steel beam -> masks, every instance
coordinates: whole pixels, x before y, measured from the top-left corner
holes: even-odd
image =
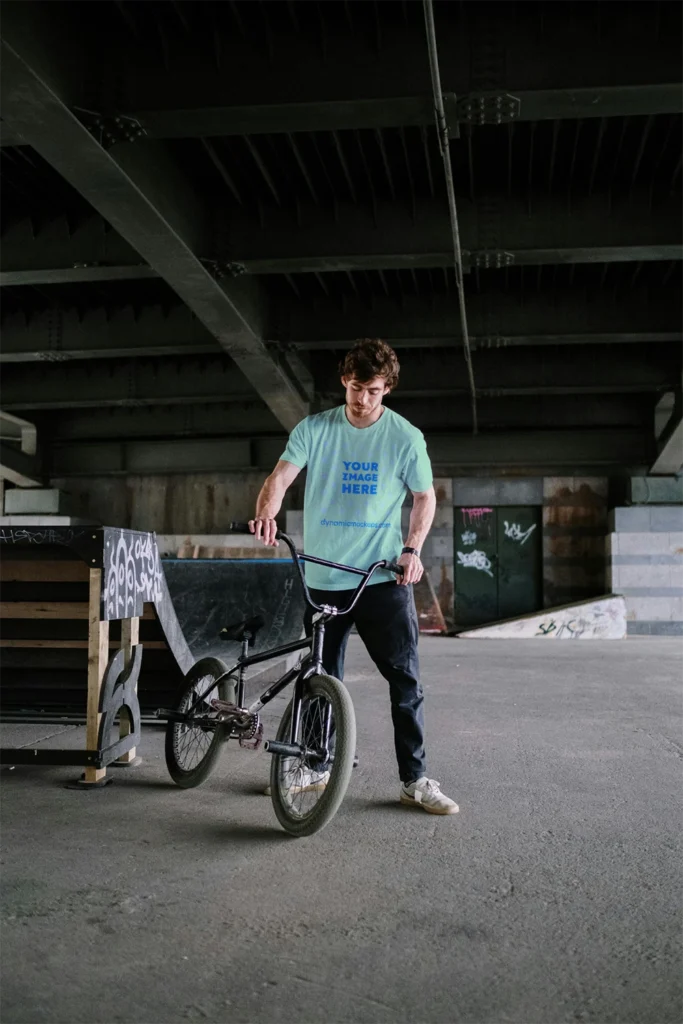
[[[477,351],[475,361],[477,392],[480,396],[518,395],[662,393],[680,382],[682,353],[678,345],[636,346],[625,347],[616,361],[609,347],[546,349],[540,354],[533,348]],[[403,353],[401,357],[401,377],[396,397],[456,397],[467,391],[467,378],[457,349],[436,352]],[[318,393],[324,397],[338,394],[338,379],[335,364],[325,353],[315,353],[312,363]]]
[[[301,204],[296,215],[286,210],[270,209],[258,217],[243,211],[231,214],[227,222],[220,216],[210,255],[231,268],[239,267],[251,274],[321,272],[451,266],[452,261],[444,203],[421,199],[413,212],[396,204],[377,203],[374,212],[356,204],[341,204],[334,213],[313,204]],[[677,228],[682,212],[680,197],[671,196],[651,209],[648,194],[635,194],[627,201],[615,201],[611,208],[603,199],[575,200],[570,210],[565,202],[537,197],[531,213],[524,202],[493,197],[476,203],[463,199],[459,202],[465,267],[495,265],[498,258],[520,265],[683,259]],[[6,231],[0,251],[0,284],[36,284],[129,278],[155,275],[115,231],[106,230],[101,218],[93,217],[73,232],[64,219],[46,226],[36,236],[34,226],[25,220]],[[492,217],[498,242],[496,251],[489,249]]]
[[[259,218],[242,211],[226,220],[218,213],[215,248],[223,257],[253,273],[285,273],[450,266],[452,262],[447,207],[443,200],[421,200],[417,202],[414,210],[397,203],[377,202],[372,210],[355,204],[341,204],[332,212],[311,203],[300,203],[296,212],[270,209]],[[672,196],[652,209],[648,195],[638,191],[627,200],[615,201],[611,207],[605,198],[577,199],[570,207],[563,201],[543,196],[536,197],[531,212],[524,201],[484,195],[477,203],[460,196],[458,204],[461,237],[466,266],[496,264],[496,257],[510,255],[512,263],[533,264],[627,260],[683,259],[678,228],[683,214],[680,197]],[[491,237],[496,238],[495,251],[491,247]]]
[[[228,436],[238,437],[276,434],[280,432],[279,424],[262,402],[236,402],[179,406],[157,406],[142,408],[73,409],[43,413],[38,421],[42,434],[58,441],[129,440],[160,438]],[[637,427],[647,428],[651,422],[653,401],[650,395],[551,396],[482,398],[478,404],[480,422],[483,428],[501,430]],[[385,403],[423,431],[467,430],[470,422],[469,405],[449,400],[408,399],[402,396],[400,390]],[[330,404],[343,404],[341,386],[338,395]]]
[[[484,432],[474,436],[466,434],[426,434],[427,446],[436,473],[457,475],[542,474],[583,475],[590,472],[636,474],[644,472],[652,457],[653,442],[643,430],[607,430]],[[51,455],[51,479],[61,479],[76,476],[124,476],[135,473],[154,474],[243,471],[251,468],[269,472],[282,453],[286,437],[271,438],[204,438],[189,440],[106,442],[54,444]]]
[[[132,274],[141,269],[151,272],[135,249],[129,244],[99,216],[93,214],[75,226],[64,216],[57,217],[39,225],[27,218],[10,225],[4,230],[0,250],[0,284],[28,284],[57,283],[68,278],[69,282],[94,279],[91,275],[100,274],[99,280],[107,280],[106,272],[121,273],[121,267]]]
[[[484,269],[495,269],[501,266],[533,266],[596,263],[668,261],[683,259],[683,246],[676,243],[663,245],[594,247],[567,247],[557,246],[551,249],[531,249],[520,250],[507,245],[493,252],[482,250],[463,250],[463,268],[466,274],[478,266]],[[323,256],[267,258],[250,260],[244,258],[233,261],[251,275],[340,272],[372,270],[392,270],[452,267],[452,256],[447,251],[416,253],[350,253],[343,256]]]
[[[216,344],[210,332],[183,306],[166,313],[157,307],[147,307],[138,312],[129,307],[112,311],[95,310],[79,316],[75,311],[50,310],[27,319],[22,313],[6,317],[3,322],[0,363],[59,362],[71,360],[216,354]],[[491,332],[472,334],[471,343],[474,349],[502,348],[679,343],[683,340],[683,330],[676,329],[677,313],[674,308],[668,317],[661,311],[648,316],[645,304],[632,309],[629,303],[620,309],[610,303],[586,305],[575,310],[571,303],[560,305],[560,321],[568,333],[557,334],[558,318],[551,309],[528,307],[525,320],[511,303],[503,305],[501,296],[495,294],[495,323],[486,322],[481,307],[476,314],[475,329]],[[365,310],[349,308],[344,312],[330,302],[312,320],[296,317],[293,324],[289,315],[271,333],[294,332],[293,347],[302,353],[309,350],[338,351],[369,332],[388,338],[396,349],[451,348],[459,343],[459,332],[449,303],[425,300],[420,303],[408,303],[409,319],[404,323],[399,304],[387,304],[382,319]],[[285,354],[286,372],[304,384],[307,392],[311,391],[307,367],[291,351]],[[654,329],[668,324],[673,330]]]
[[[196,35],[174,45],[174,60],[165,67],[151,55],[146,40],[130,40],[123,63],[115,40],[102,39],[96,53],[100,67],[116,69],[120,112],[133,116],[158,138],[370,128],[431,122],[433,114],[422,24],[413,19],[404,24],[378,6],[385,24],[381,48],[372,40],[372,32],[331,30],[325,45],[320,47],[317,23],[314,31],[289,32],[283,25],[272,48],[256,44],[254,37],[246,41],[239,32],[219,31],[221,58],[219,67]],[[546,14],[546,31],[540,32],[537,9],[499,8],[494,19],[486,8],[471,7],[464,19],[455,4],[439,10],[439,44],[444,92],[457,95],[460,116],[466,117],[468,101],[478,113],[481,96],[510,94],[519,101],[519,119],[572,118],[645,115],[681,110],[679,33],[663,31],[660,38],[645,47],[643,39],[652,39],[654,15],[646,5],[634,5],[628,31],[608,50],[595,25],[593,5],[557,6]],[[102,73],[82,98],[83,106],[99,111],[111,97],[101,83]],[[488,105],[495,123],[495,102]]]
[[[207,106],[191,109],[127,111],[126,115],[133,118],[150,138],[180,138],[365,129],[434,124],[433,102],[431,96],[410,96],[262,104],[247,106]],[[680,86],[673,82],[664,84],[591,88],[530,90],[516,89],[467,93],[456,98],[455,93],[446,94],[446,111],[449,124],[479,122],[482,99],[495,110],[497,100],[501,98],[503,110],[509,104],[514,110],[514,121],[529,121],[680,113],[683,108]],[[495,123],[495,112],[492,118],[485,123]]]
[[[429,95],[410,96],[262,104],[250,106],[206,106],[190,109],[128,110],[124,113],[142,126],[149,137],[160,139],[367,129],[434,124],[433,100]],[[681,113],[683,102],[680,84],[673,82],[668,84],[569,89],[522,90],[516,89],[469,93],[456,98],[454,92],[447,95],[446,113],[449,124],[478,122],[481,99],[494,110],[499,96],[505,106],[514,104],[514,121],[636,116],[652,114]],[[495,114],[488,116],[485,123],[496,123]]]
[[[167,312],[153,305],[138,311],[129,306],[115,311],[95,310],[80,315],[74,310],[53,309],[33,315],[28,321],[21,313],[6,317],[2,323],[3,343],[0,352],[0,363],[38,361],[57,362],[73,359],[88,359],[215,354],[218,350],[216,340],[203,324],[184,306],[179,306]]]
[[[658,296],[657,301],[645,289],[636,289],[617,298],[581,288],[529,295],[524,304],[517,295],[493,288],[488,292],[468,296],[469,329],[478,346],[505,347],[509,345],[553,345],[559,341],[558,326],[572,345],[584,340],[608,341],[641,340],[657,337],[674,340],[681,338],[681,318],[678,298],[674,293]],[[298,303],[282,298],[273,310],[273,336],[303,348],[325,348],[342,349],[359,337],[383,337],[393,345],[410,347],[460,344],[460,329],[455,296],[449,293],[429,296],[406,296],[400,302],[389,297],[375,297],[371,304],[352,297],[345,297],[342,307],[326,298]]]
[[[6,366],[3,375],[3,407],[9,411],[53,409],[179,405],[255,401],[256,393],[239,369],[224,355],[199,358],[149,359],[43,364],[33,367],[29,374],[20,363]],[[611,348],[604,346],[545,348],[540,355],[535,348],[493,349],[476,352],[477,386],[481,396],[552,394],[656,394],[673,388],[680,379],[681,359],[680,346],[653,343],[645,346],[632,345],[624,348],[616,361]],[[454,347],[435,351],[401,353],[401,382],[397,397],[457,397],[468,388],[458,350]],[[312,353],[310,369],[316,392],[326,398],[339,396],[337,358],[324,352]]]
[[[644,344],[666,342],[683,343],[683,330],[676,331],[606,332],[589,331],[571,334],[513,334],[470,335],[470,345],[473,350],[479,350],[503,348],[561,346]],[[447,349],[459,344],[459,337],[446,333],[429,337],[413,337],[411,332],[399,336],[397,326],[391,324],[391,332],[383,335],[398,352],[407,349]],[[339,351],[352,344],[361,334],[346,339],[330,340],[303,341],[293,342],[300,351]],[[448,330],[448,324],[444,324],[444,331]]]
[[[379,51],[362,32],[349,39],[336,33],[322,50],[313,40],[314,33],[278,34],[278,45],[272,52],[212,27],[223,55],[219,68],[195,39],[184,48],[176,42],[175,60],[164,68],[155,61],[144,38],[130,41],[122,61],[119,36],[100,38],[83,64],[81,79],[88,85],[72,90],[74,106],[93,111],[114,109],[108,85],[115,75],[117,113],[134,119],[152,139],[322,131],[433,124],[433,112],[421,28],[393,23]],[[634,116],[681,112],[680,58],[674,37],[665,35],[654,45],[644,48],[639,41],[651,32],[652,16],[637,10],[630,40],[623,39],[608,56],[592,22],[589,4],[586,10],[553,13],[556,32],[540,34],[536,27],[503,11],[486,27],[487,53],[481,54],[480,14],[475,12],[462,22],[448,12],[438,22],[444,90],[452,98],[447,114],[451,125],[472,115],[475,122],[484,108],[495,125],[498,110],[506,110],[512,97],[516,120]],[[25,140],[11,122],[0,129],[0,145],[17,145]],[[482,62],[501,88],[480,92]],[[581,30],[581,62],[566,37]],[[61,53],[65,26],[58,24],[50,40]],[[490,52],[506,53],[498,75],[490,63]],[[353,76],[349,76],[349,46],[353,46]]]
[[[245,376],[233,362],[223,355],[182,359],[144,359],[89,362],[80,361],[69,365],[59,362],[35,366],[29,374],[18,364],[7,366],[3,373],[3,409],[10,411],[23,410],[116,407],[139,407],[169,404],[188,405],[209,402],[238,402],[253,401],[259,397]]]
[[[251,282],[220,280],[209,272],[198,256],[207,235],[209,214],[165,152],[155,144],[134,145],[122,143],[107,151],[69,109],[49,67],[43,67],[35,49],[46,46],[47,26],[36,40],[33,11],[23,12],[34,5],[15,5],[5,11],[2,23],[2,116],[108,220],[142,257],[176,291],[235,361],[284,426],[290,430],[306,413],[307,406],[280,366],[271,358],[262,340],[263,300]]]

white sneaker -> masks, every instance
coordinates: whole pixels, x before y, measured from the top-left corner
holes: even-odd
[[[309,792],[318,792],[325,789],[329,781],[330,775],[329,771],[319,772],[303,769],[292,784],[287,791],[290,795]],[[264,795],[270,796],[272,792],[270,784],[264,788]]]
[[[458,813],[459,808],[456,803],[441,792],[437,781],[423,777],[408,785],[402,784],[400,794],[400,802],[406,805],[417,806],[432,814],[447,815]]]

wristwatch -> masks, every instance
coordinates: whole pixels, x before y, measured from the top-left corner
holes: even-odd
[[[404,554],[404,553],[413,554],[420,558],[420,551],[414,547],[404,546],[401,553]]]

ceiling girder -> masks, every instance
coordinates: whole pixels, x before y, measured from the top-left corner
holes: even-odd
[[[333,213],[312,204],[301,204],[297,215],[273,209],[257,217],[237,210],[226,220],[219,215],[216,236],[207,254],[218,263],[224,262],[227,276],[237,267],[251,274],[314,273],[355,270],[449,267],[452,263],[443,202],[421,200],[412,212],[398,204],[377,203],[374,211],[355,205],[340,205]],[[570,208],[565,202],[538,196],[530,213],[526,203],[510,200],[460,201],[465,268],[505,265],[554,265],[567,263],[672,260],[683,260],[683,247],[680,243],[681,198],[673,195],[651,207],[648,195],[634,194],[627,202],[610,205],[599,199],[575,200]],[[0,285],[63,283],[156,276],[117,232],[106,230],[100,218],[92,217],[72,233],[64,220],[46,226],[37,234],[26,220],[7,230],[0,253]],[[490,248],[491,227],[499,241],[495,250]]]
[[[22,365],[8,364],[3,373],[3,407],[9,411],[175,404],[184,405],[252,401],[258,397],[242,372],[223,355],[199,358],[149,359],[40,364],[27,373]],[[543,349],[541,357],[534,348],[478,351],[476,360],[478,393],[482,396],[552,394],[659,393],[676,386],[681,374],[681,353],[678,345],[656,344],[625,347],[616,361],[610,347],[583,347],[579,353],[572,347]],[[400,397],[456,397],[468,388],[457,348],[435,352],[402,352]],[[322,352],[314,354],[308,373],[318,395],[335,398],[340,393],[336,358]]]
[[[41,361],[60,362],[69,359],[91,359],[215,354],[218,350],[216,340],[203,324],[184,305],[179,305],[168,311],[154,305],[138,310],[129,305],[116,311],[99,309],[80,314],[75,310],[51,309],[43,313],[34,314],[27,320],[22,313],[8,316],[3,321],[3,344],[0,350],[0,363]]]
[[[205,106],[189,109],[167,109],[120,111],[142,127],[147,137],[160,139],[310,132],[434,125],[433,98],[428,94],[410,96],[385,96],[374,99],[355,98],[287,103],[272,103],[247,106]],[[452,133],[457,123],[507,124],[511,121],[530,121],[600,117],[621,117],[682,112],[683,104],[680,87],[675,82],[662,84],[568,89],[476,91],[457,96],[452,92],[446,95],[446,117]]]
[[[38,424],[53,440],[64,441],[234,435],[247,436],[278,434],[280,430],[278,423],[263,403],[254,401],[176,406],[50,411],[41,414]],[[505,429],[543,429],[574,428],[579,421],[584,428],[631,427],[648,427],[652,420],[653,399],[651,395],[582,395],[578,396],[555,396],[482,398],[478,403],[481,425],[486,428]],[[423,430],[467,430],[470,424],[468,403],[403,398],[400,391],[385,404]],[[340,388],[335,404],[341,404],[344,398]]]
[[[493,475],[499,473],[583,475],[591,471],[637,475],[644,472],[653,454],[653,442],[643,430],[578,430],[510,432],[504,435],[481,433],[475,436],[464,434],[426,434],[427,446],[435,471],[440,474],[457,475],[462,471],[468,474]],[[271,470],[282,453],[286,438],[201,438],[153,441],[107,442],[55,444],[52,453],[52,477],[91,476],[196,472],[221,472],[251,469]]]
[[[284,426],[290,430],[307,412],[307,405],[281,367],[270,356],[261,338],[264,316],[263,301],[252,281],[217,280],[198,258],[207,237],[210,215],[163,149],[154,143],[115,146],[108,152],[77,119],[50,80],[50,69],[44,69],[35,55],[36,47],[46,46],[45,36],[33,38],[30,11],[27,25],[22,9],[33,5],[14,4],[5,9],[2,22],[2,115],[132,246],[182,298],[236,362]]]
[[[482,345],[496,347],[516,344],[514,338],[523,339],[522,344],[534,344],[534,336],[543,344],[558,338],[558,324],[564,335],[581,336],[604,335],[611,337],[632,335],[650,337],[661,332],[681,336],[680,304],[675,293],[658,296],[655,302],[646,289],[639,288],[617,296],[577,287],[566,291],[530,293],[523,304],[518,295],[495,289],[468,297],[469,334]],[[359,337],[383,337],[393,345],[416,346],[440,344],[444,338],[451,345],[459,344],[460,328],[456,302],[453,293],[427,296],[406,295],[401,302],[388,297],[374,297],[372,303],[348,295],[341,306],[325,298],[299,303],[282,298],[273,308],[274,330],[280,340],[290,342],[301,348],[343,348]]]

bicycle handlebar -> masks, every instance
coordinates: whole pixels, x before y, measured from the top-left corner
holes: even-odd
[[[275,539],[283,540],[291,552],[302,586],[306,603],[316,611],[322,612],[326,609],[319,605],[311,598],[301,565],[301,561],[308,561],[355,574],[364,577],[358,586],[349,605],[344,609],[338,609],[336,614],[343,615],[348,614],[355,606],[373,574],[378,568],[383,568],[396,574],[402,576],[405,569],[397,563],[385,559],[372,564],[366,571],[360,569],[306,555],[297,551],[290,537],[282,531],[277,530]],[[231,533],[253,535],[247,522],[231,522],[227,532]]]

